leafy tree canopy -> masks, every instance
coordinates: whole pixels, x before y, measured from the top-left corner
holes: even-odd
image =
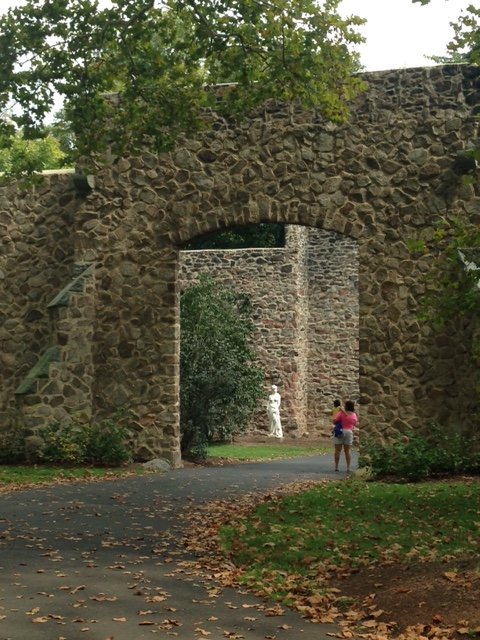
[[[77,140],[75,154],[90,156],[100,153],[110,145],[115,153],[135,150],[146,144],[151,148],[164,149],[172,143],[179,132],[194,132],[201,124],[202,108],[213,104],[214,94],[204,86],[227,82],[236,84],[225,89],[220,108],[228,115],[239,114],[269,98],[285,101],[298,100],[305,106],[315,108],[331,119],[342,119],[346,113],[346,102],[361,88],[361,82],[352,72],[358,69],[358,55],[350,52],[350,46],[363,41],[356,29],[364,21],[357,17],[342,18],[338,13],[338,0],[257,0],[112,0],[106,8],[95,0],[28,0],[20,7],[11,9],[0,18],[0,111],[14,105],[12,118],[26,137],[34,137],[61,96],[66,117]]]
[[[285,227],[283,224],[271,223],[260,223],[256,225],[249,225],[198,237],[190,241],[185,245],[184,249],[189,250],[216,249],[228,249],[274,247],[284,247],[285,243]]]
[[[0,172],[5,176],[23,174],[28,174],[34,171],[38,171],[50,169],[57,169],[63,166],[65,155],[61,148],[59,141],[54,136],[47,134],[45,137],[32,140],[25,139],[21,132],[16,132],[4,141],[4,145],[0,150]]]

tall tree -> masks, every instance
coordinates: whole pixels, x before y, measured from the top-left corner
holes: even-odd
[[[20,7],[11,9],[0,18],[0,111],[14,104],[12,117],[27,136],[33,136],[60,99],[75,138],[77,154],[90,156],[101,153],[109,144],[117,154],[146,145],[162,150],[174,141],[179,132],[192,132],[202,125],[202,108],[213,104],[230,115],[242,113],[267,99],[298,100],[305,106],[318,109],[330,119],[342,119],[346,113],[346,104],[362,85],[353,72],[358,69],[358,56],[348,48],[363,40],[355,28],[364,21],[357,17],[342,18],[337,11],[340,0],[326,0],[320,5],[314,0],[143,0],[111,0],[107,8],[94,0],[28,0]],[[225,90],[220,104],[205,86],[225,82],[236,83]]]

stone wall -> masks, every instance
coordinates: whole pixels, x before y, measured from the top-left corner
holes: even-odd
[[[49,345],[35,365],[27,374],[15,391],[18,407],[22,409],[24,426],[34,431],[48,423],[62,423],[69,422],[72,415],[87,422],[92,417],[94,372],[92,352],[94,319],[95,315],[95,292],[94,265],[74,265],[74,278],[47,305],[51,326]]]
[[[218,282],[248,295],[255,309],[252,343],[259,365],[265,370],[265,398],[272,384],[277,384],[282,397],[282,421],[285,432],[290,436],[318,436],[329,432],[332,401],[336,397],[358,399],[358,264],[356,243],[336,233],[290,225],[286,231],[285,248],[193,251],[182,251],[180,255],[180,285],[182,289],[189,283],[196,281],[201,273],[207,273]],[[253,432],[265,432],[268,423],[263,401],[248,428]]]
[[[279,222],[337,233],[358,247],[359,391],[361,422],[365,431],[381,439],[410,428],[421,429],[438,418],[446,428],[463,422],[476,403],[467,369],[459,361],[465,351],[462,333],[435,333],[419,323],[418,313],[435,257],[434,226],[439,217],[450,220],[458,216],[473,223],[480,223],[479,181],[463,186],[453,171],[456,155],[478,141],[478,105],[480,101],[480,68],[463,65],[364,74],[367,90],[352,106],[350,121],[342,125],[329,124],[315,114],[270,103],[244,123],[219,121],[194,139],[180,139],[175,149],[159,156],[146,152],[141,157],[117,159],[97,174],[91,194],[76,195],[72,181],[60,176],[26,193],[0,188],[1,251],[0,255],[1,309],[0,414],[5,421],[16,406],[15,390],[50,343],[52,327],[44,306],[71,280],[74,265],[94,264],[94,294],[86,296],[94,305],[91,351],[93,378],[91,389],[92,416],[104,415],[125,404],[137,414],[134,448],[140,459],[161,455],[179,466],[179,298],[178,261],[180,247],[193,237],[229,227],[260,222]],[[428,251],[420,257],[409,252],[409,240],[421,237]],[[299,352],[306,349],[306,333],[297,332]],[[292,275],[301,286],[301,271]],[[321,376],[328,376],[328,367],[322,367]],[[309,309],[310,326],[316,314]]]
[[[74,242],[73,223],[79,202],[76,191],[73,186],[71,174],[46,177],[43,183],[27,189],[12,187],[3,189],[0,193],[0,349],[0,426],[17,419],[19,411],[15,390],[49,348],[55,345],[51,316],[47,305],[72,277],[74,258]]]
[[[329,233],[316,229],[309,229],[306,272],[309,276],[307,292],[308,298],[308,373],[309,388],[308,405],[309,432],[328,432],[334,399],[346,400],[351,398],[358,407],[359,393],[359,305],[358,274],[359,266],[357,242],[351,238],[334,232]]]

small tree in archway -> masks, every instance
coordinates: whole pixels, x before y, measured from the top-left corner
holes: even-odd
[[[263,395],[262,384],[264,377],[263,371],[254,364],[254,354],[248,343],[248,338],[254,328],[251,319],[252,307],[247,297],[225,288],[204,274],[197,284],[190,285],[183,293],[181,300],[180,416],[182,455],[205,457],[207,444],[213,439],[230,437],[243,431],[256,407],[258,399]]]

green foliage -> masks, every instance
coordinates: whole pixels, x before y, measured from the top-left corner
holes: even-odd
[[[43,442],[37,453],[39,461],[46,463],[61,464],[83,464],[118,465],[128,462],[131,458],[126,442],[128,433],[124,423],[126,418],[122,413],[110,418],[89,424],[76,420],[63,424],[55,423],[42,430],[41,435]]]
[[[223,546],[235,563],[244,568],[244,579],[274,597],[285,600],[293,593],[316,593],[334,569],[370,566],[383,561],[387,563],[417,560],[435,560],[475,557],[478,553],[478,512],[472,505],[477,505],[480,498],[480,485],[476,483],[430,483],[414,485],[371,483],[356,483],[347,481],[340,483],[328,482],[314,489],[275,501],[269,500],[261,504],[251,513],[222,527],[220,533]],[[447,536],[438,534],[449,531]]]
[[[33,140],[25,139],[21,133],[17,133],[3,139],[0,144],[0,172],[7,176],[14,174],[27,174],[48,169],[56,169],[63,166],[64,154],[60,147],[58,140],[51,135]]]
[[[202,276],[198,284],[190,285],[183,293],[181,299],[180,414],[182,453],[202,458],[207,454],[207,443],[214,438],[224,439],[240,433],[244,430],[262,394],[263,372],[254,365],[254,354],[248,343],[248,338],[254,328],[251,321],[252,307],[247,298],[225,288],[206,276]]]
[[[86,461],[92,464],[112,465],[113,466],[129,462],[132,458],[129,449],[126,444],[129,434],[126,425],[121,423],[126,421],[122,413],[115,417],[103,419],[102,421],[91,423],[86,427],[86,445],[85,449]]]
[[[480,64],[480,8],[470,4],[465,13],[460,16],[457,22],[453,24],[454,32],[454,39],[447,47],[449,52],[453,55],[461,55],[464,62],[477,65]]]
[[[39,449],[37,453],[39,461],[51,463],[82,464],[86,462],[86,456],[87,438],[82,424],[74,422],[62,424],[54,423],[43,429],[42,432],[43,446]]]
[[[467,224],[458,219],[448,222],[442,219],[438,224],[435,235],[437,258],[429,277],[430,281],[430,293],[423,299],[421,318],[434,326],[441,327],[453,319],[460,317],[476,318],[480,310],[480,290],[477,286],[480,272],[466,269],[459,252],[463,249],[469,248],[480,249],[480,228],[475,225]]]
[[[270,98],[283,101],[297,100],[306,107],[317,109],[329,119],[342,120],[347,114],[346,104],[363,86],[353,72],[358,70],[358,54],[350,52],[348,48],[364,40],[356,30],[364,21],[355,16],[344,19],[338,13],[339,0],[327,0],[320,5],[313,0],[273,0],[269,2],[242,0],[212,1],[168,0],[158,3],[151,0],[112,0],[106,7],[95,0],[54,0],[47,2],[27,0],[20,6],[10,9],[0,17],[0,112],[11,108],[11,117],[27,137],[34,137],[61,97],[66,121],[70,124],[78,156],[96,158],[108,148],[119,154],[144,148],[166,149],[172,144],[180,132],[192,133],[202,126],[202,109],[214,104],[226,115],[241,114]],[[205,87],[220,82],[237,83],[224,88],[221,102]]]
[[[385,444],[381,444],[376,440],[368,440],[362,441],[360,464],[360,468],[368,468],[374,478],[393,477],[410,481],[417,481],[432,477],[446,475],[455,475],[463,473],[480,473],[480,435],[471,433],[465,434],[447,432],[437,425],[433,424],[428,427],[428,431],[421,433],[413,431],[403,435],[398,435]]]
[[[285,243],[285,225],[281,224],[267,223],[261,223],[257,225],[248,225],[243,227],[231,228],[225,231],[195,238],[186,244],[184,249],[189,250],[216,249],[252,248],[265,247],[283,247]]]
[[[71,467],[63,468],[57,465],[53,467],[49,467],[44,465],[11,465],[0,466],[0,485],[10,485],[13,487],[30,486],[36,484],[42,485],[60,482],[67,480],[89,480],[95,478],[99,478],[124,477],[127,473],[130,474],[133,470],[117,469],[95,468],[90,467],[86,468]],[[143,472],[141,469],[136,469],[132,472],[139,475]]]
[[[444,64],[453,63],[459,63],[480,64],[480,8],[470,4],[460,16],[457,21],[451,24],[454,30],[454,39],[448,44],[447,49],[450,55],[449,57],[439,56],[434,56],[432,59],[438,63]],[[412,0],[413,3],[418,3],[422,5],[430,4],[430,0]]]
[[[405,241],[407,248],[409,252],[414,254],[418,253],[422,254],[425,250],[425,244],[424,240],[416,238],[407,238]]]
[[[74,165],[75,156],[76,140],[70,124],[63,109],[61,109],[55,112],[53,120],[49,125],[45,127],[45,131],[54,138],[57,142],[61,151],[64,155],[64,165]]]
[[[0,464],[15,464],[25,462],[25,446],[26,432],[20,425],[16,424],[15,425],[2,429],[0,433]]]

